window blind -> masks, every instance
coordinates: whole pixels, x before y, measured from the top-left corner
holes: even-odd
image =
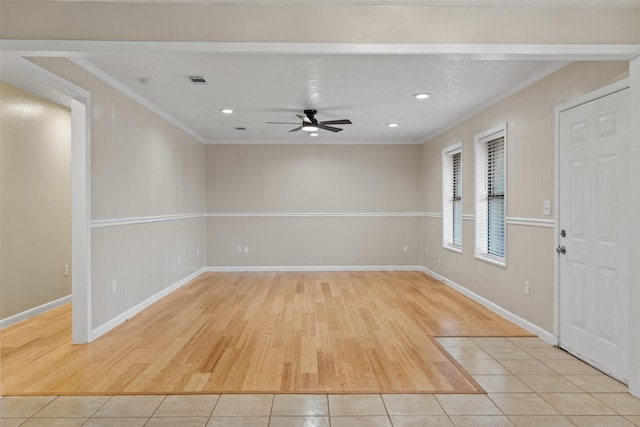
[[[461,247],[462,225],[462,195],[461,191],[462,187],[461,176],[461,153],[458,152],[452,155],[452,178],[451,182],[452,190],[452,206],[451,237],[452,235],[451,244],[454,246]]]
[[[450,248],[456,250],[461,250],[462,242],[462,160],[461,143],[443,149],[443,182],[443,247]]]
[[[487,149],[487,241],[487,254],[500,258],[504,258],[505,236],[505,168],[504,143],[504,136],[486,143]]]

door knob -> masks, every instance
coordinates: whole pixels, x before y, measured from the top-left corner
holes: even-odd
[[[566,253],[566,249],[565,246],[563,246],[559,245],[556,249],[556,252],[559,254],[564,254]]]

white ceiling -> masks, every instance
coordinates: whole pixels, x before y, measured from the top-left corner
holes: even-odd
[[[86,56],[81,60],[135,93],[188,128],[208,143],[246,142],[289,143],[312,140],[321,143],[419,143],[559,67],[562,63],[549,61],[461,60],[442,55],[378,54],[163,53],[162,53],[141,53],[137,55]],[[267,121],[298,122],[296,115],[308,108],[318,109],[317,120],[351,119],[353,125],[344,125],[341,133],[321,131],[319,136],[313,139],[304,132],[288,133],[295,125],[266,124]],[[195,86],[186,77],[193,74],[205,76],[209,83]],[[418,92],[431,93],[430,99],[418,101],[412,95]],[[220,112],[221,108],[232,108],[235,112],[229,116]],[[399,123],[399,127],[392,129],[385,125],[391,122]],[[149,79],[149,84],[141,84],[140,78]],[[237,131],[236,127],[246,127],[245,131]]]

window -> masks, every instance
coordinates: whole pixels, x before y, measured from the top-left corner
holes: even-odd
[[[443,247],[449,249],[461,252],[462,244],[462,144],[459,143],[443,149],[442,155],[442,162],[443,204]]]
[[[504,266],[506,259],[505,245],[506,241],[506,230],[505,226],[506,210],[506,123],[476,135],[475,140],[476,166],[476,231],[476,249],[475,254],[478,258]]]

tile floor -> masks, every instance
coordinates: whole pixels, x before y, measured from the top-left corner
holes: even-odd
[[[560,350],[536,338],[439,338],[439,342],[475,379],[488,394],[434,394],[304,395],[264,394],[242,395],[58,396],[3,397],[0,401],[0,427],[138,426],[155,427],[336,427],[499,426],[640,426],[640,400],[628,395],[626,387]]]

